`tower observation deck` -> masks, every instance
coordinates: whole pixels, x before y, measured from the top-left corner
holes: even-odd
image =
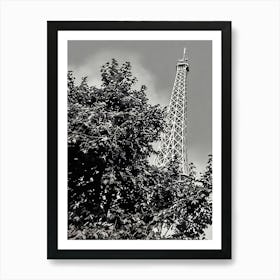
[[[187,139],[187,76],[189,69],[188,59],[186,55],[186,48],[184,48],[183,57],[177,61],[176,70],[176,74],[172,92],[170,102],[168,107],[167,118],[166,126],[163,133],[160,145],[160,151],[155,160],[156,165],[161,166],[165,165],[176,157],[179,162],[180,173],[187,175],[188,173],[188,162]]]

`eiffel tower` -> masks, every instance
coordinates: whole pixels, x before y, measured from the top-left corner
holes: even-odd
[[[188,166],[187,143],[187,76],[189,69],[188,59],[186,55],[186,48],[184,49],[183,57],[177,61],[176,70],[176,75],[169,105],[167,115],[167,120],[165,129],[161,140],[160,147],[160,151],[155,160],[156,165],[160,166],[164,166],[173,159],[174,159],[176,156],[179,162],[180,173],[184,175],[188,175]]]

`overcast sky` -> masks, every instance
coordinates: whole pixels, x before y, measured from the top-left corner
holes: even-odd
[[[114,57],[120,62],[131,61],[133,75],[137,77],[138,81],[139,87],[143,84],[148,87],[147,94],[152,104],[168,105],[170,99],[176,71],[176,63],[178,59],[182,57],[184,47],[187,47],[187,56],[189,57],[190,71],[188,75],[187,85],[188,91],[188,152],[189,162],[193,162],[198,168],[198,171],[203,171],[207,162],[208,154],[212,154],[212,45],[211,41],[68,41],[68,69],[74,71],[74,75],[78,80],[84,76],[88,76],[89,84],[98,86],[101,84],[100,67]]]

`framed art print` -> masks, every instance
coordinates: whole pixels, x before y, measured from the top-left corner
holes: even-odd
[[[105,22],[83,21],[49,21],[48,26],[48,259],[231,259],[231,22]]]

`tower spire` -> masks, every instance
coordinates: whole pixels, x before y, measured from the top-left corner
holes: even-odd
[[[186,55],[186,48],[184,48],[183,55],[183,60],[187,60]]]
[[[187,53],[186,48],[187,47],[184,47],[183,51],[183,55],[182,59],[180,59],[177,61],[184,62],[188,61]]]

